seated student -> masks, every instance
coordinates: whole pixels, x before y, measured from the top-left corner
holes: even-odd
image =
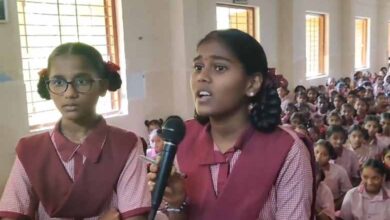
[[[389,98],[383,93],[380,93],[376,96],[375,101],[375,106],[373,108],[373,113],[378,115],[388,111],[389,110],[390,110],[389,102]]]
[[[315,105],[314,105],[307,101],[307,95],[306,91],[301,91],[297,93],[296,98],[296,107],[297,107],[299,112],[309,112],[315,111],[316,108]]]
[[[342,124],[342,119],[340,115],[336,110],[332,110],[332,111],[328,113],[327,118],[327,122],[328,126],[341,126]]]
[[[320,135],[320,131],[317,127],[313,126],[310,126],[307,130],[309,136],[313,143],[319,140],[320,139],[321,139]]]
[[[355,121],[356,124],[363,124],[365,118],[367,114],[369,109],[369,105],[368,104],[365,100],[366,99],[361,98],[357,98],[357,102],[356,100],[354,107],[356,112]]]
[[[379,133],[377,133],[377,141],[379,146],[388,146],[390,143],[390,112],[385,112],[381,114],[380,118],[381,132]]]
[[[281,123],[284,124],[289,124],[290,122],[290,121],[292,114],[298,111],[297,108],[294,103],[288,103],[286,108],[284,112],[285,113],[280,116],[282,116],[281,119]]]
[[[302,85],[299,85],[295,87],[294,90],[294,100],[296,100],[298,93],[302,92],[306,92],[306,88]]]
[[[314,114],[311,120],[314,127],[319,130],[319,135],[320,139],[325,139],[327,128],[327,127],[324,122],[324,117],[318,114]]]
[[[347,103],[344,103],[341,108],[341,114],[343,123],[343,127],[347,130],[349,129],[349,127],[353,125],[355,121],[354,120],[355,111],[352,105]]]
[[[389,93],[390,95],[390,75],[389,73],[385,76],[384,81],[384,85],[383,83],[384,87],[384,93],[388,95]]]
[[[317,99],[317,103],[316,104],[317,108],[317,112],[316,113],[320,115],[325,117],[327,115],[329,108],[329,102],[326,96],[322,95],[319,95]]]
[[[384,184],[387,191],[390,191],[390,145],[386,148],[385,148],[382,154],[383,155],[383,159],[382,160],[388,172],[386,176],[386,180]]]
[[[345,103],[351,104],[349,105],[354,106],[357,98],[356,91],[353,90],[349,92],[346,99],[347,102]]]
[[[366,139],[368,135],[365,129],[358,125],[353,125],[348,131],[348,140],[344,147],[351,150],[355,153],[359,160],[359,164],[360,166],[366,162],[364,161],[366,161],[371,158],[375,158],[375,155],[371,155],[370,152],[369,148],[366,144],[365,139]]]
[[[341,112],[341,108],[344,103],[346,103],[346,101],[344,97],[340,94],[338,94],[334,97],[333,102],[334,110],[338,112],[339,113]]]
[[[335,206],[335,210],[338,210],[341,206],[342,201],[345,194],[348,190],[352,188],[352,186],[347,173],[345,169],[339,165],[330,162],[331,159],[336,159],[337,155],[332,146],[328,141],[321,139],[314,144],[314,151],[317,163],[318,163],[323,171],[324,171],[325,175],[324,183],[331,189],[334,199]]]
[[[346,131],[340,126],[329,126],[327,132],[326,137],[333,147],[338,157],[334,161],[334,163],[340,165],[346,170],[349,177],[351,181],[354,186],[358,184],[360,180],[359,177],[359,163],[358,158],[353,151],[344,147],[345,142],[347,137]]]
[[[306,121],[303,113],[299,112],[294,112],[296,113],[293,113],[290,119],[290,124],[288,125],[292,127],[292,129],[296,129],[299,125],[305,125],[306,123]]]
[[[326,84],[325,84],[327,92],[327,94],[330,98],[331,96],[331,94],[334,90],[335,92],[336,80],[334,77],[329,77],[327,80]]]
[[[369,111],[367,112],[372,113],[375,109],[374,110],[375,104],[375,100],[374,91],[372,87],[371,86],[367,86],[369,87],[366,87],[366,91],[364,95],[364,98],[368,104],[369,108]]]
[[[145,215],[149,212],[151,201],[146,179],[146,165],[138,159],[138,155],[143,154],[140,138],[133,133],[108,125],[103,117],[96,113],[96,107],[99,97],[104,96],[108,90],[113,92],[121,87],[121,80],[118,72],[119,67],[112,63],[103,61],[101,54],[94,48],[82,43],[67,43],[56,47],[48,58],[48,68],[41,71],[38,84],[38,92],[42,98],[52,99],[62,116],[55,126],[53,130],[21,139],[16,148],[17,155],[7,183],[0,201],[0,219],[94,219],[115,218],[139,220],[146,219]]]
[[[325,174],[318,164],[317,165],[316,174],[316,178],[317,190],[315,206],[316,214],[316,220],[334,220],[335,218],[334,198],[333,197],[332,192],[327,185],[323,182],[325,178]]]
[[[318,95],[319,95],[316,87],[310,87],[307,91],[307,101],[313,105],[315,105],[315,103],[317,99]]]
[[[345,95],[349,92],[348,90],[349,86],[342,80],[339,80],[336,85],[335,89],[338,93],[340,95],[344,98]]]
[[[374,159],[369,159],[363,166],[361,177],[362,181],[362,184],[348,191],[344,198],[344,199],[339,216],[344,220],[365,220],[369,219],[382,220],[386,220],[390,219],[390,198],[388,192],[384,189],[382,184],[386,175],[386,168],[382,162]]]
[[[377,137],[377,135],[380,129],[380,125],[379,118],[375,115],[367,115],[364,121],[363,127],[366,129],[368,134],[367,144],[368,148],[369,146],[370,154],[375,155],[375,159],[380,159],[380,155],[384,148],[386,148],[389,143],[382,143],[378,142]]]
[[[366,92],[366,88],[362,86],[360,86],[355,89],[355,93],[357,97],[357,98],[361,98],[363,99]]]
[[[161,127],[163,123],[163,119],[161,118],[159,119],[145,120],[144,123],[147,129],[149,135],[153,130],[157,129],[161,129]]]
[[[155,129],[149,134],[149,138],[150,148],[147,150],[146,155],[146,156],[154,160],[162,151],[164,147],[164,142],[161,136],[161,129]]]
[[[289,95],[289,91],[287,87],[288,86],[279,86],[277,90],[279,97],[281,100],[281,106],[282,112],[285,112],[287,107],[289,103],[293,103],[294,102]]]

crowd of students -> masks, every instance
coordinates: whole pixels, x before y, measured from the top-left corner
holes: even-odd
[[[301,85],[296,86],[292,95],[288,89],[288,82],[282,78],[279,85],[278,93],[282,101],[281,105],[282,111],[281,120],[284,126],[292,128],[297,132],[308,137],[312,140],[317,164],[319,168],[317,174],[317,188],[316,209],[319,219],[330,219],[341,218],[345,220],[352,219],[386,219],[390,217],[389,211],[390,203],[389,197],[390,185],[388,171],[390,164],[390,75],[384,66],[379,72],[374,74],[359,71],[354,74],[352,79],[348,77],[337,79],[329,78],[326,85],[314,86],[307,88]],[[373,178],[379,182],[373,184]]]

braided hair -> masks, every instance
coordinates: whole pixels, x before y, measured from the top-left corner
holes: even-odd
[[[252,37],[248,34],[236,29],[230,29],[226,30],[221,30],[213,31],[208,34],[198,43],[197,47],[210,41],[217,41],[225,45],[240,62],[244,68],[245,73],[251,76],[260,73],[263,79],[261,89],[259,92],[252,97],[249,97],[249,101],[251,106],[249,117],[252,124],[257,130],[265,132],[272,132],[281,122],[280,116],[281,114],[281,108],[280,106],[281,102],[277,92],[277,83],[275,79],[268,69],[268,65],[266,55],[261,45]],[[210,118],[200,116],[195,113],[195,117],[200,123],[204,124],[208,122]]]
[[[96,71],[99,76],[103,79],[106,79],[108,82],[108,91],[115,91],[121,87],[122,81],[118,72],[119,71],[119,67],[112,63],[103,61],[102,55],[93,47],[89,45],[83,43],[77,42],[72,43],[68,43],[62,44],[55,48],[50,55],[48,59],[48,64],[47,69],[44,69],[39,72],[40,77],[37,85],[39,94],[42,98],[50,100],[50,95],[48,90],[46,86],[46,82],[49,78],[49,73],[53,60],[57,57],[63,55],[78,55],[83,56]]]

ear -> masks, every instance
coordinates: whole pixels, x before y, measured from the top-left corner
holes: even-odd
[[[104,97],[106,95],[108,88],[108,80],[102,80],[100,83],[100,89],[99,96]]]
[[[246,89],[246,94],[248,97],[252,97],[254,96],[260,91],[263,80],[262,74],[259,72],[251,76],[249,76],[249,77]]]

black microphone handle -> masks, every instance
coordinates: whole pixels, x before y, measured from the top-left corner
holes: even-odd
[[[155,186],[152,196],[152,209],[150,213],[149,219],[154,219],[156,213],[160,206],[168,180],[169,179],[174,160],[177,148],[176,145],[170,142],[165,142],[162,156]]]

